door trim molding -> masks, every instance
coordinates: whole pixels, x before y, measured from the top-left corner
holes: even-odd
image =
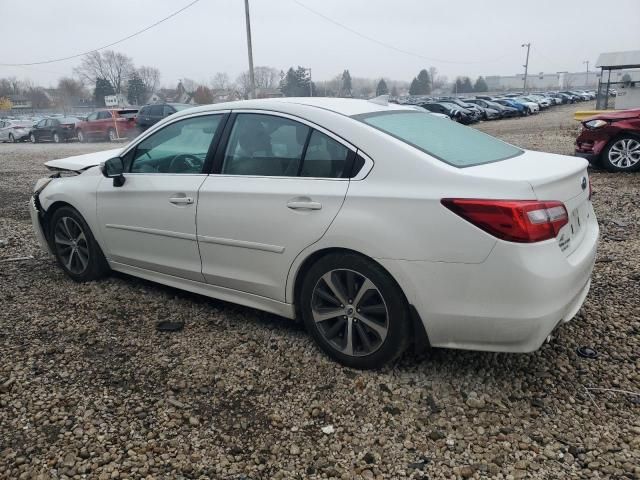
[[[131,226],[114,224],[107,224],[104,226],[108,229],[113,229],[137,232],[142,233],[159,236],[182,239],[192,241],[196,241],[196,235],[194,234],[183,233],[151,228]]]
[[[199,242],[230,246],[249,249],[264,251],[281,254],[285,251],[285,247],[281,246],[241,240],[230,239],[226,238],[198,235],[197,238]]]

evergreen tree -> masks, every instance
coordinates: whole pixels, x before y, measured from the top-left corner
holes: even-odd
[[[96,78],[96,84],[94,92],[94,98],[96,106],[105,106],[104,97],[110,95],[114,95],[115,91],[113,87],[109,81],[103,78]]]
[[[127,89],[128,93],[127,97],[130,104],[135,105],[141,105],[145,103],[147,94],[145,85],[143,81],[139,75],[135,71],[128,80]]]
[[[479,76],[475,82],[473,90],[476,92],[487,92],[488,88],[487,84],[485,80],[482,76]]]
[[[342,83],[340,93],[342,97],[352,97],[352,82],[349,70],[344,70],[342,76]]]
[[[290,97],[306,97],[311,95],[311,92],[315,90],[315,88],[310,78],[308,69],[300,66],[295,70],[291,67],[282,79],[280,85],[280,89],[285,96]]]
[[[423,68],[419,73],[417,77],[418,85],[419,83],[420,94],[426,95],[431,93],[431,79],[427,70]]]
[[[419,90],[419,86],[417,78],[414,77],[410,85],[409,94],[412,95],[418,95],[420,94]]]
[[[469,93],[473,92],[473,87],[471,83],[471,81],[469,77],[464,77],[463,82],[463,93]]]
[[[396,85],[393,85],[391,91],[390,90],[390,95],[393,97],[397,97],[398,95],[398,91]]]
[[[378,84],[376,90],[376,96],[379,96],[388,94],[389,92],[386,82],[382,79],[381,79]]]

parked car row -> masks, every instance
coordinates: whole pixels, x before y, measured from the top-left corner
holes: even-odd
[[[473,97],[457,97],[445,96],[439,97],[413,96],[397,99],[397,103],[413,105],[418,105],[429,111],[446,115],[452,119],[464,124],[469,124],[484,120],[490,120],[530,115],[555,105],[591,100],[595,99],[595,92],[589,91],[553,91],[555,92],[511,93],[498,96],[480,95]]]
[[[96,111],[85,117],[79,116],[65,116],[57,113],[46,117],[32,117],[24,119],[0,119],[0,142],[12,142],[30,141],[34,143],[49,141],[57,143],[66,142],[76,139],[80,142],[99,141],[115,141],[126,138],[132,139],[164,118],[193,105],[173,103],[145,105],[141,108],[127,108],[107,109]]]

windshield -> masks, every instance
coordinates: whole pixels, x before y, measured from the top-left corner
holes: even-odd
[[[458,167],[465,167],[474,166],[506,159],[522,154],[522,150],[472,128],[466,127],[454,122],[443,122],[438,118],[428,114],[416,111],[395,111],[357,115],[353,117],[406,143],[448,164]]]

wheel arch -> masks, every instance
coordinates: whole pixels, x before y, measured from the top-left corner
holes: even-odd
[[[426,328],[415,307],[409,300],[407,294],[398,279],[383,265],[374,258],[351,248],[337,247],[324,247],[309,253],[303,260],[302,258],[294,272],[290,272],[291,282],[287,282],[287,298],[291,300],[294,305],[296,318],[301,318],[299,296],[301,289],[303,280],[306,274],[313,265],[322,258],[328,255],[337,253],[354,254],[362,257],[374,263],[382,269],[392,280],[402,293],[407,306],[411,322],[410,342],[414,345],[414,350],[422,350],[429,347],[430,345]]]

